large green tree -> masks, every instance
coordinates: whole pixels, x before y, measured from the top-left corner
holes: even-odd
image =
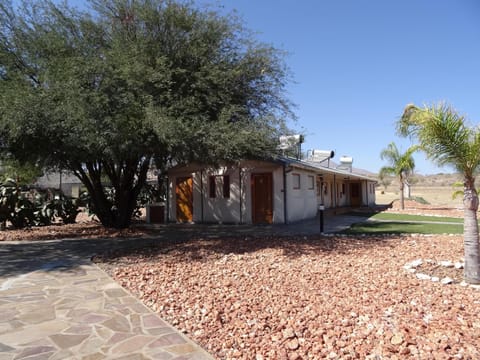
[[[0,0],[0,133],[3,149],[20,161],[26,160],[72,171],[83,182],[91,197],[98,217],[105,226],[121,228],[129,226],[136,199],[146,180],[147,170],[151,164],[181,163],[195,160],[211,163],[221,160],[234,161],[243,157],[268,155],[275,147],[275,140],[287,117],[292,116],[291,107],[284,90],[289,78],[283,60],[283,53],[269,46],[256,42],[234,16],[222,16],[212,10],[199,9],[191,3],[165,0],[91,0],[88,13],[49,1],[32,1],[15,8],[7,0]],[[113,199],[108,196],[103,181],[106,177],[114,190]]]
[[[404,188],[406,183],[413,172],[415,167],[415,163],[412,155],[417,149],[416,145],[407,149],[405,153],[401,153],[394,142],[391,142],[386,148],[382,150],[380,156],[382,160],[387,160],[390,164],[381,168],[378,177],[383,178],[387,175],[396,176],[399,181],[400,199],[401,209],[404,209]]]
[[[480,164],[480,132],[478,127],[469,127],[464,117],[458,114],[451,106],[441,104],[422,108],[409,104],[405,109],[397,127],[399,134],[406,136],[411,136],[417,139],[421,149],[425,152],[428,158],[440,165],[450,165],[463,175],[464,197],[463,201],[464,207],[464,241],[465,263],[465,280],[470,283],[480,283],[480,259],[479,232],[477,218],[477,213],[479,205],[479,198],[475,186],[475,176]]]

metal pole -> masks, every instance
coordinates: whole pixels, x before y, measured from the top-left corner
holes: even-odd
[[[320,227],[320,233],[323,234],[324,232],[324,210],[325,208],[323,204],[322,204],[320,205],[319,206]]]

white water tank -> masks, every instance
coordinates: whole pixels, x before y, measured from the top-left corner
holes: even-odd
[[[308,161],[317,162],[321,162],[334,157],[334,151],[332,150],[326,150],[312,149],[307,151],[307,159]]]
[[[352,170],[353,158],[349,156],[343,156],[341,157],[340,158],[340,163],[337,167],[337,169],[344,170],[351,172],[352,172]]]
[[[353,158],[348,156],[342,156],[340,159],[340,163],[343,164],[350,164],[350,166],[353,162]]]

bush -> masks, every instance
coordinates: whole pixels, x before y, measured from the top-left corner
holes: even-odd
[[[412,200],[424,205],[426,205],[430,204],[429,202],[422,197],[416,196],[412,197],[410,197],[409,200]]]
[[[6,222],[8,221],[16,228],[23,228],[29,226],[41,226],[50,225],[57,217],[61,219],[64,224],[74,223],[77,215],[80,211],[77,201],[58,192],[50,190],[43,191],[36,189],[21,188],[14,180],[9,179],[0,184],[0,220],[3,229],[6,228]]]
[[[78,199],[74,199],[61,194],[59,199],[54,200],[56,216],[61,218],[64,224],[71,224],[75,223],[77,215],[81,212],[79,208],[80,201]]]
[[[149,184],[145,184],[141,190],[138,197],[137,196],[136,206],[133,213],[134,217],[138,218],[142,215],[140,210],[150,203],[157,201],[161,198],[158,191],[157,187]],[[82,191],[79,198],[79,206],[84,206],[87,210],[90,216],[97,215],[95,207],[88,192],[86,191]],[[114,189],[113,187],[105,187],[106,195],[107,199],[111,202],[113,202],[115,198]]]

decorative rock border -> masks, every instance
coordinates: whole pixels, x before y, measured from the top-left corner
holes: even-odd
[[[435,276],[431,276],[424,273],[418,272],[418,267],[425,263],[437,265],[447,268],[464,269],[464,262],[460,261],[456,262],[453,262],[449,260],[444,260],[437,262],[433,260],[429,259],[424,260],[422,259],[417,259],[410,262],[406,263],[403,267],[406,271],[410,273],[415,275],[419,280],[429,280],[433,282],[438,282],[444,285],[454,284],[454,279],[448,277],[440,278]],[[480,285],[475,285],[469,284],[463,281],[458,284],[464,286],[469,286],[478,290],[480,290]]]

